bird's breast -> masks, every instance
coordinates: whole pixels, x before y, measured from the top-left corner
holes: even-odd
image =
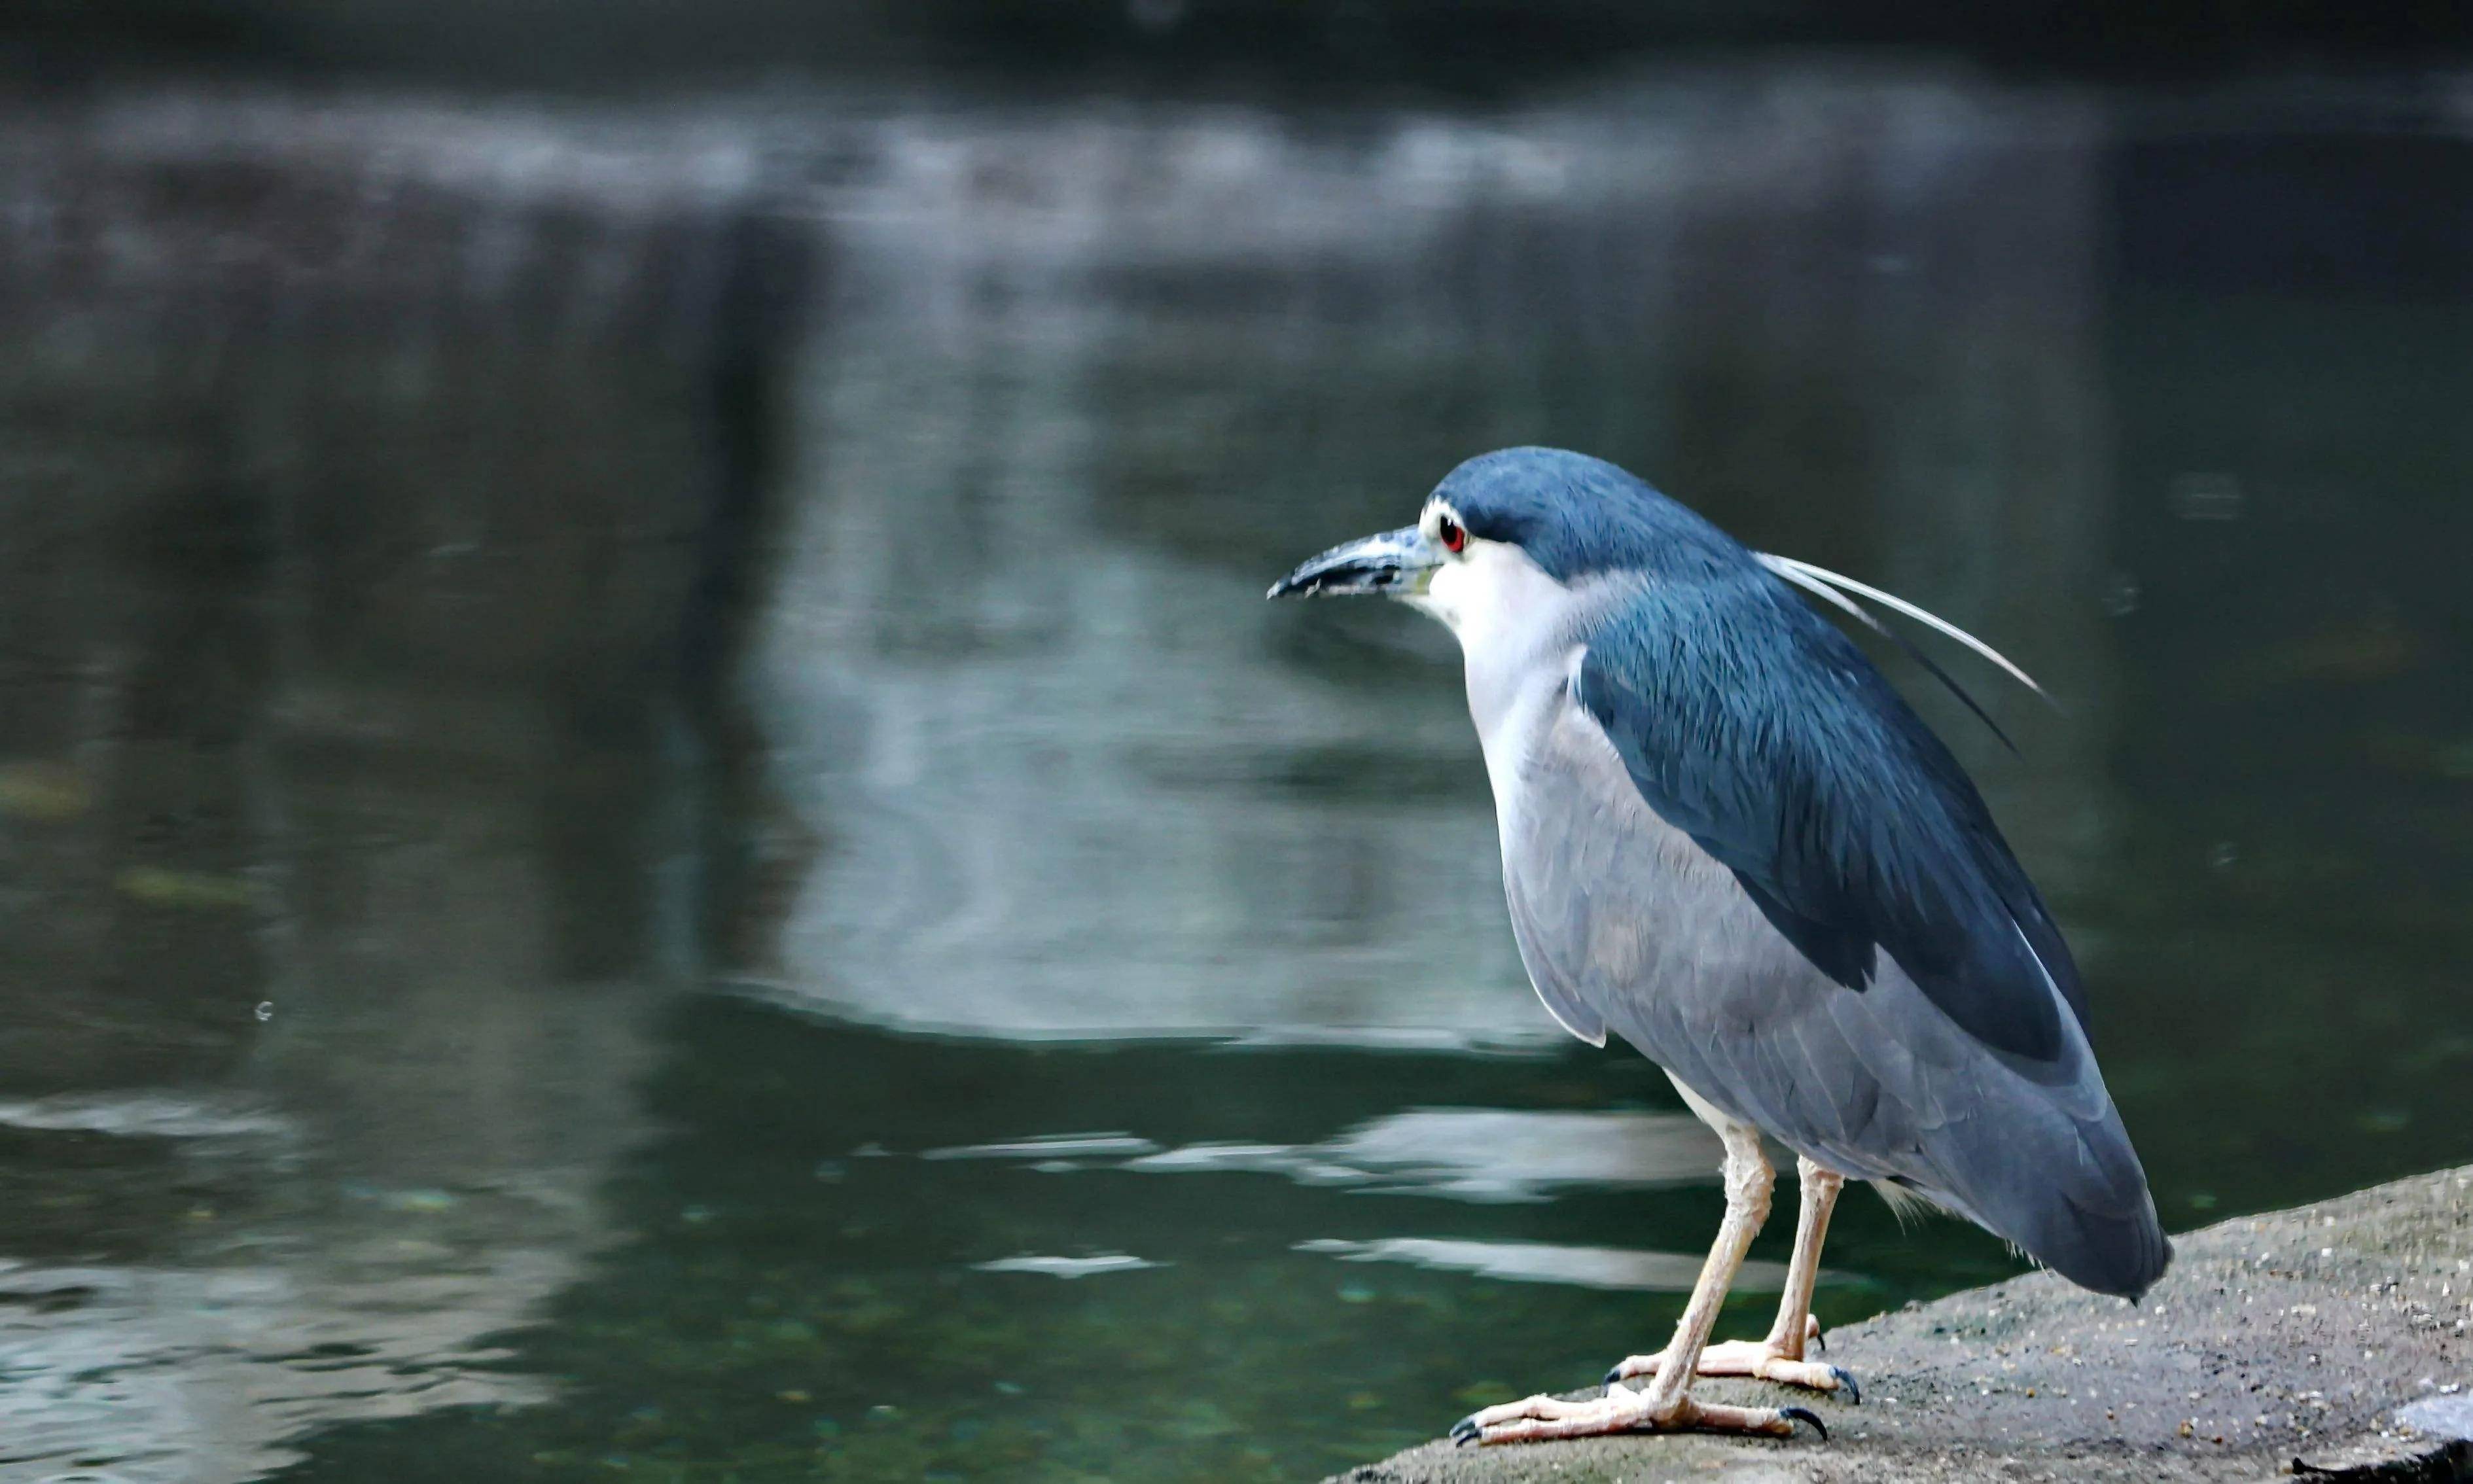
[[[1549,738],[1569,699],[1570,677],[1586,651],[1577,645],[1565,647],[1562,654],[1543,654],[1516,662],[1490,662],[1474,654],[1469,657],[1468,686],[1471,716],[1478,734],[1500,817],[1506,823],[1518,812],[1532,759]]]

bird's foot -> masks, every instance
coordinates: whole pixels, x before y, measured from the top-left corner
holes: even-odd
[[[1806,1361],[1768,1340],[1754,1342],[1738,1341],[1710,1344],[1702,1352],[1694,1374],[1705,1376],[1748,1376],[1818,1391],[1843,1392],[1850,1401],[1861,1404],[1861,1392],[1853,1376],[1839,1366]],[[1608,1372],[1605,1380],[1609,1388],[1623,1380],[1657,1375],[1664,1365],[1664,1352],[1628,1357]],[[1817,1345],[1819,1338],[1817,1322],[1807,1319],[1807,1343]]]
[[[1754,1408],[1698,1402],[1687,1396],[1672,1400],[1662,1414],[1651,1409],[1646,1394],[1614,1384],[1599,1400],[1568,1402],[1543,1394],[1479,1410],[1454,1424],[1450,1434],[1455,1444],[1483,1446],[1641,1432],[1713,1431],[1774,1437],[1791,1437],[1798,1422],[1809,1424],[1825,1441],[1828,1431],[1818,1417],[1804,1407]]]

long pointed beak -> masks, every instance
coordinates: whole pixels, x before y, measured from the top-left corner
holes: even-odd
[[[1400,597],[1421,594],[1443,557],[1442,550],[1418,528],[1412,525],[1331,548],[1302,564],[1270,587],[1265,597],[1378,594]]]

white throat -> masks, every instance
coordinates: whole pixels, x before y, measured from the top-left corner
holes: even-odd
[[[1435,570],[1424,593],[1404,600],[1446,624],[1462,647],[1470,711],[1482,746],[1500,811],[1511,806],[1525,738],[1567,681],[1587,618],[1604,597],[1603,584],[1567,586],[1540,567],[1516,545],[1471,539],[1462,554]]]

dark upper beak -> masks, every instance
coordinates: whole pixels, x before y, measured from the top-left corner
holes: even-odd
[[[1406,527],[1336,546],[1306,562],[1271,586],[1265,596],[1383,594],[1393,596],[1411,596],[1424,591],[1429,576],[1442,560],[1442,551],[1417,527]]]

